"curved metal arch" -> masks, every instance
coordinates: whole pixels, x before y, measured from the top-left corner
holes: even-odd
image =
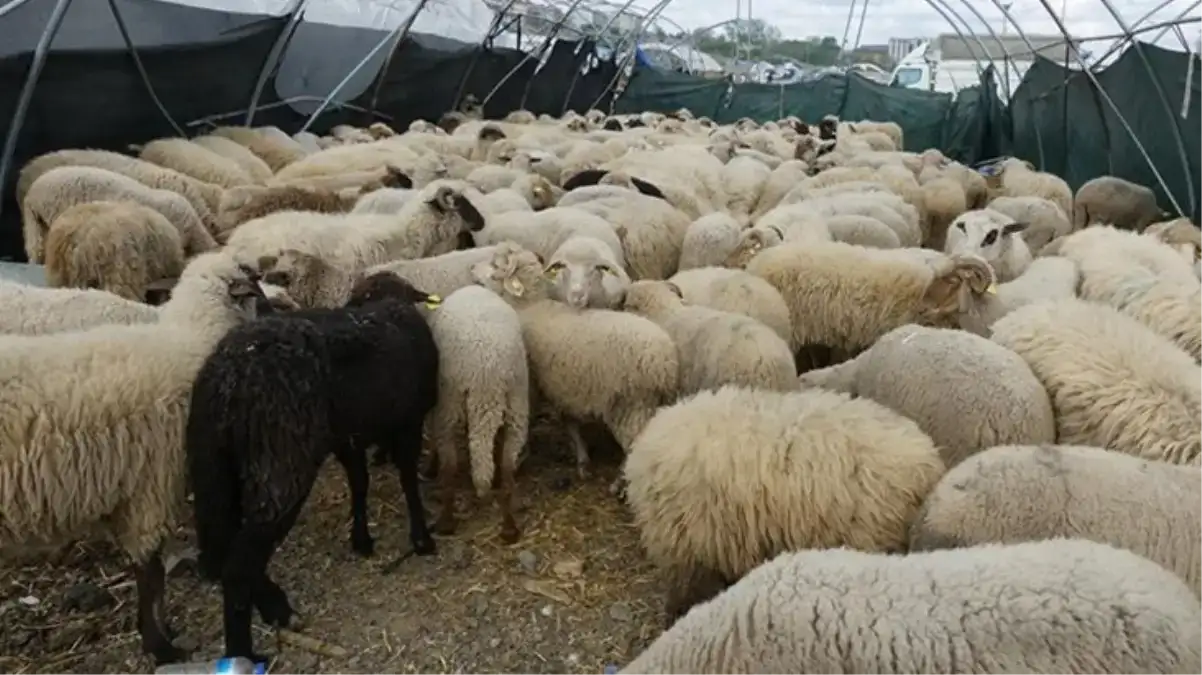
[[[961,4],[963,5],[978,19],[1001,49],[1007,61],[1007,67],[1001,74],[1003,77],[1003,90],[1006,96],[1007,105],[1013,94],[1010,87],[1009,68],[1009,62],[1017,61],[1007,47],[1005,42],[994,30],[991,24],[980,12],[974,5],[971,0],[960,0]],[[996,64],[993,64],[996,73],[997,71]]]
[[[598,43],[599,39],[609,28],[618,17],[625,14],[626,10],[633,4],[634,0],[627,0],[616,13],[612,14],[607,22],[593,34],[585,37],[590,38],[594,43]],[[560,116],[566,114],[571,102],[571,97],[582,73],[582,68],[575,68],[568,88],[564,96]],[[578,56],[583,46],[584,41],[579,41],[573,52],[574,56]],[[623,38],[621,45],[625,43],[625,35]]]
[[[957,26],[946,14],[950,14],[967,28],[988,61],[995,71],[997,71],[997,67],[991,55],[990,51],[984,44],[974,30],[962,16],[952,8],[946,0],[928,0],[928,4],[934,7],[936,2],[943,6],[947,13],[940,12],[965,43],[971,53],[971,46],[969,46],[967,40]],[[974,54],[973,57],[979,66],[981,59]],[[1003,45],[999,40],[999,45]]]
[[[660,0],[642,19],[639,24],[637,33],[632,45],[620,62],[614,76],[603,90],[601,95],[593,101],[589,108],[595,108],[606,94],[614,89],[619,79],[633,60],[639,43],[647,25],[654,20],[673,0]]]
[[[260,69],[248,106],[244,126],[251,125],[271,72],[279,65],[285,51],[301,22],[308,4],[310,0],[296,0],[288,14],[288,23],[283,27]]]
[[[1186,176],[1191,176],[1191,165],[1185,150],[1185,142],[1175,115],[1166,95],[1159,74],[1153,69],[1140,41],[1132,39],[1132,47],[1151,80],[1158,99],[1170,120],[1170,127],[1177,150]],[[1123,18],[1114,8],[1109,0],[1100,0],[1122,30],[1131,35],[1131,29]],[[1197,197],[1194,190],[1192,177],[1186,183],[1189,200],[1189,213],[1193,213],[1197,203]],[[1184,214],[1174,200],[1174,207],[1178,209],[1179,216]]]
[[[568,9],[564,14],[554,25],[542,41],[537,50],[538,58],[541,59],[551,42],[563,27],[567,19],[581,4],[583,0],[573,0]],[[522,59],[503,76],[499,80],[481,101],[481,107],[486,106],[491,99],[521,68],[528,61],[534,57],[535,52],[526,52]],[[523,95],[523,104],[526,99]]]

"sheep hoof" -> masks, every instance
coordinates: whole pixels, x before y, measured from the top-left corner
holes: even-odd
[[[260,597],[256,598],[256,605],[263,622],[271,626],[281,628],[289,627],[293,621],[294,611],[282,590],[277,587],[273,589],[263,589]]]
[[[520,529],[515,526],[503,526],[500,531],[499,537],[502,543],[507,544],[511,544],[515,543],[520,539],[521,535]]]
[[[371,557],[374,553],[374,540],[370,535],[360,536],[351,535],[351,548],[356,554],[362,557]]]
[[[152,653],[152,657],[155,662],[156,667],[183,661],[188,658],[189,654],[186,650],[180,648],[168,642],[155,648]]]
[[[423,538],[416,538],[412,541],[414,553],[421,556],[425,556],[434,555],[436,552],[436,545],[434,540],[428,535]]]

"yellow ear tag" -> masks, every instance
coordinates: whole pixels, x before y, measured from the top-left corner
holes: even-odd
[[[517,297],[521,297],[524,293],[525,288],[519,279],[511,279],[506,282],[506,287],[513,296]]]
[[[554,279],[558,276],[559,272],[559,268],[551,268],[544,270],[544,276],[549,279]]]
[[[997,292],[995,284],[991,283],[985,290],[985,292],[992,295],[996,295]]]
[[[425,304],[426,307],[431,310],[435,309],[440,306],[442,299],[437,295],[433,294],[429,295]]]

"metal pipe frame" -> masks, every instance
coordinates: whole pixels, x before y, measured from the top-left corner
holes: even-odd
[[[635,39],[631,47],[623,58],[610,82],[602,91],[601,95],[588,107],[595,108],[606,94],[613,90],[626,68],[631,66],[646,26],[653,22],[673,0],[660,0],[642,19],[638,24]]]
[[[187,137],[182,127],[178,124],[157,95],[141,60],[137,49],[129,33],[123,17],[117,5],[115,0],[108,0],[109,7],[124,41],[130,53],[136,69],[153,103],[160,112],[180,137]]]
[[[215,126],[214,122],[232,118],[242,115],[246,112],[240,109],[230,112],[211,115],[187,122],[185,126],[189,128],[208,125]],[[325,99],[319,96],[299,95],[260,106],[258,110],[269,110],[301,102],[319,102]],[[372,114],[367,108],[348,103],[333,101],[329,106],[339,109],[347,109],[366,114]],[[392,116],[385,113],[376,112],[374,116],[389,121],[393,120]]]
[[[502,25],[517,0],[507,0],[505,7],[494,11],[494,16],[488,31],[478,44],[477,49],[470,60],[462,75],[453,100],[450,106],[452,110],[457,109],[465,93],[466,86],[483,50],[491,47],[492,43],[511,23]],[[520,39],[517,46],[520,52]],[[520,21],[520,15],[516,18]]]
[[[566,13],[552,26],[552,30],[545,36],[537,51],[540,60],[555,37],[563,27],[567,19],[583,1],[581,0],[573,0]],[[483,108],[491,99],[521,68],[527,61],[534,57],[534,52],[527,52],[521,61],[509,70],[488,93],[480,103]],[[524,106],[526,96],[529,87],[523,95],[522,104]]]
[[[427,0],[418,0],[417,4],[406,21],[392,31],[376,44],[344,78],[335,86],[318,107],[308,118],[298,133],[307,131],[321,114],[327,109],[332,101],[359,71],[387,44],[395,39],[399,42],[407,35],[411,26],[425,6]],[[379,77],[384,77],[387,73],[381,73]]]
[[[584,39],[591,39],[594,45],[599,44],[600,39],[619,16],[624,15],[627,9],[633,4],[634,0],[628,0],[621,7],[618,12],[613,14],[607,22],[594,34]],[[564,115],[569,108],[572,94],[579,79],[582,74],[581,68],[575,68],[572,79],[564,97],[560,115]],[[574,51],[574,55],[578,56],[583,45],[583,39],[577,46]],[[622,41],[625,42],[625,36]]]
[[[392,44],[376,79],[369,105],[370,115],[374,116],[377,110],[379,97],[396,52],[425,6],[428,0],[419,0],[418,4],[407,19],[404,25],[404,30],[397,34]]]
[[[251,126],[261,98],[271,73],[279,66],[285,51],[301,22],[308,4],[310,0],[296,0],[288,14],[288,21],[281,31],[265,59],[260,69],[252,95],[247,108],[244,126]]]
[[[6,185],[19,136],[32,101],[33,94],[50,51],[50,47],[61,26],[66,14],[73,0],[58,0],[36,45],[29,72],[19,95],[0,158],[0,186]],[[18,7],[17,3],[13,3],[5,7],[8,12]],[[2,200],[0,200],[0,215],[2,215]]]

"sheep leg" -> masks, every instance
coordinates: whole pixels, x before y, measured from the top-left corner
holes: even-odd
[[[583,438],[579,428],[579,425],[573,422],[566,423],[566,432],[573,449],[577,468],[577,472],[579,479],[583,481],[588,479],[590,474],[590,459],[588,451],[588,447]]]
[[[392,458],[398,468],[407,506],[410,530],[410,540],[417,555],[433,555],[436,551],[436,546],[428,527],[421,495],[418,468],[422,446],[422,424],[418,423],[402,429],[395,437],[396,441],[392,448]]]
[[[666,594],[665,609],[666,624],[665,629],[669,628],[695,605],[708,601],[726,589],[729,585],[724,577],[714,570],[696,565],[674,566],[669,570],[668,590]]]
[[[441,502],[441,508],[434,527],[436,532],[442,535],[453,535],[457,528],[455,509],[456,505],[456,495],[455,482],[457,477],[458,463],[458,452],[454,444],[448,444],[440,437],[435,454],[439,459],[439,469],[437,477]]]
[[[494,464],[497,468],[493,488],[496,500],[502,519],[500,534],[501,541],[508,544],[515,543],[522,536],[514,515],[514,487],[515,459],[520,447],[511,447],[510,439],[514,434],[505,427],[499,429],[494,441]]]
[[[352,522],[350,542],[353,551],[361,556],[371,556],[374,552],[374,541],[369,530],[367,514],[367,497],[369,489],[370,479],[367,462],[366,451],[355,447],[353,443],[347,443],[336,453],[336,457],[345,470],[351,497],[351,510]],[[376,456],[387,455],[378,450]]]
[[[134,572],[138,596],[137,619],[143,650],[152,656],[157,666],[182,660],[187,656],[187,652],[173,645],[169,636],[170,631],[164,620],[165,571],[160,554],[156,551],[143,563],[135,565]]]
[[[303,500],[277,521],[268,523],[247,522],[233,539],[222,577],[223,613],[226,653],[228,657],[244,656],[256,662],[268,660],[261,655],[254,653],[251,626],[252,603],[257,606],[265,621],[273,625],[287,625],[293,613],[285,593],[268,577],[266,570],[274,551],[293,525],[303,504]]]

